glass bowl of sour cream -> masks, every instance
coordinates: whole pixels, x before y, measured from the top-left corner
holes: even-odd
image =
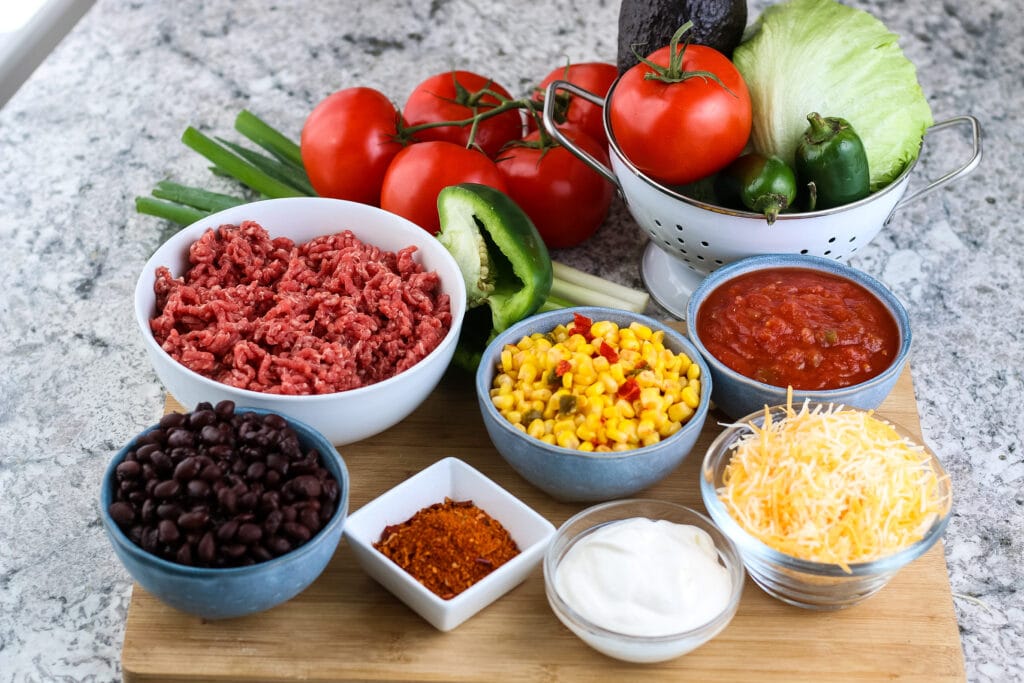
[[[552,610],[562,623],[589,646],[606,655],[623,661],[646,663],[666,661],[688,653],[719,634],[736,614],[746,573],[735,545],[704,515],[680,504],[655,499],[625,499],[592,506],[573,516],[559,528],[545,554],[543,566],[546,594]]]

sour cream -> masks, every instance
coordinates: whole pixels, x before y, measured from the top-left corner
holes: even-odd
[[[732,586],[728,571],[720,562],[713,540],[705,531],[695,526],[644,518],[634,518],[606,525],[591,533],[572,546],[559,563],[555,573],[554,585],[559,596],[575,611],[594,624],[611,631],[636,636],[661,636],[681,633],[705,624],[724,611],[730,600]]]

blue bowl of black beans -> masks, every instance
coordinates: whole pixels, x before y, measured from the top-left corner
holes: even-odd
[[[228,400],[217,404],[201,403],[190,413],[169,413],[122,448],[109,464],[101,486],[100,503],[102,521],[115,552],[134,580],[150,593],[173,608],[207,619],[234,618],[270,609],[298,595],[322,573],[339,544],[348,507],[349,480],[345,463],[333,445],[320,433],[299,421],[262,409],[237,408]]]

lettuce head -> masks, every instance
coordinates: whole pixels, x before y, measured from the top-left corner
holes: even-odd
[[[845,118],[859,135],[867,153],[872,192],[888,184],[917,158],[925,131],[933,122],[931,110],[918,82],[914,65],[905,57],[897,43],[899,38],[869,13],[829,0],[790,0],[767,7],[750,28],[744,41],[735,49],[733,61],[745,79],[752,98],[753,118],[750,146],[762,154],[775,154],[793,164],[795,148],[808,125],[807,115],[814,111],[824,116]]]

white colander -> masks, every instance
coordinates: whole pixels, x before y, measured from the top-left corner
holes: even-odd
[[[689,295],[707,275],[718,267],[748,256],[769,253],[799,253],[843,260],[868,244],[889,221],[895,211],[974,169],[981,160],[980,125],[973,116],[958,116],[930,127],[927,134],[956,125],[969,125],[972,134],[973,154],[965,164],[905,197],[913,163],[888,186],[857,202],[826,210],[780,215],[770,227],[762,214],[719,207],[681,194],[649,178],[628,161],[615,140],[605,102],[612,98],[619,80],[615,80],[605,99],[566,81],[551,82],[545,94],[544,121],[547,131],[561,144],[616,186],[634,219],[650,239],[641,263],[641,276],[653,299],[677,318],[684,318]],[[604,124],[610,147],[611,169],[575,145],[554,123],[555,95],[562,89],[604,108]]]

